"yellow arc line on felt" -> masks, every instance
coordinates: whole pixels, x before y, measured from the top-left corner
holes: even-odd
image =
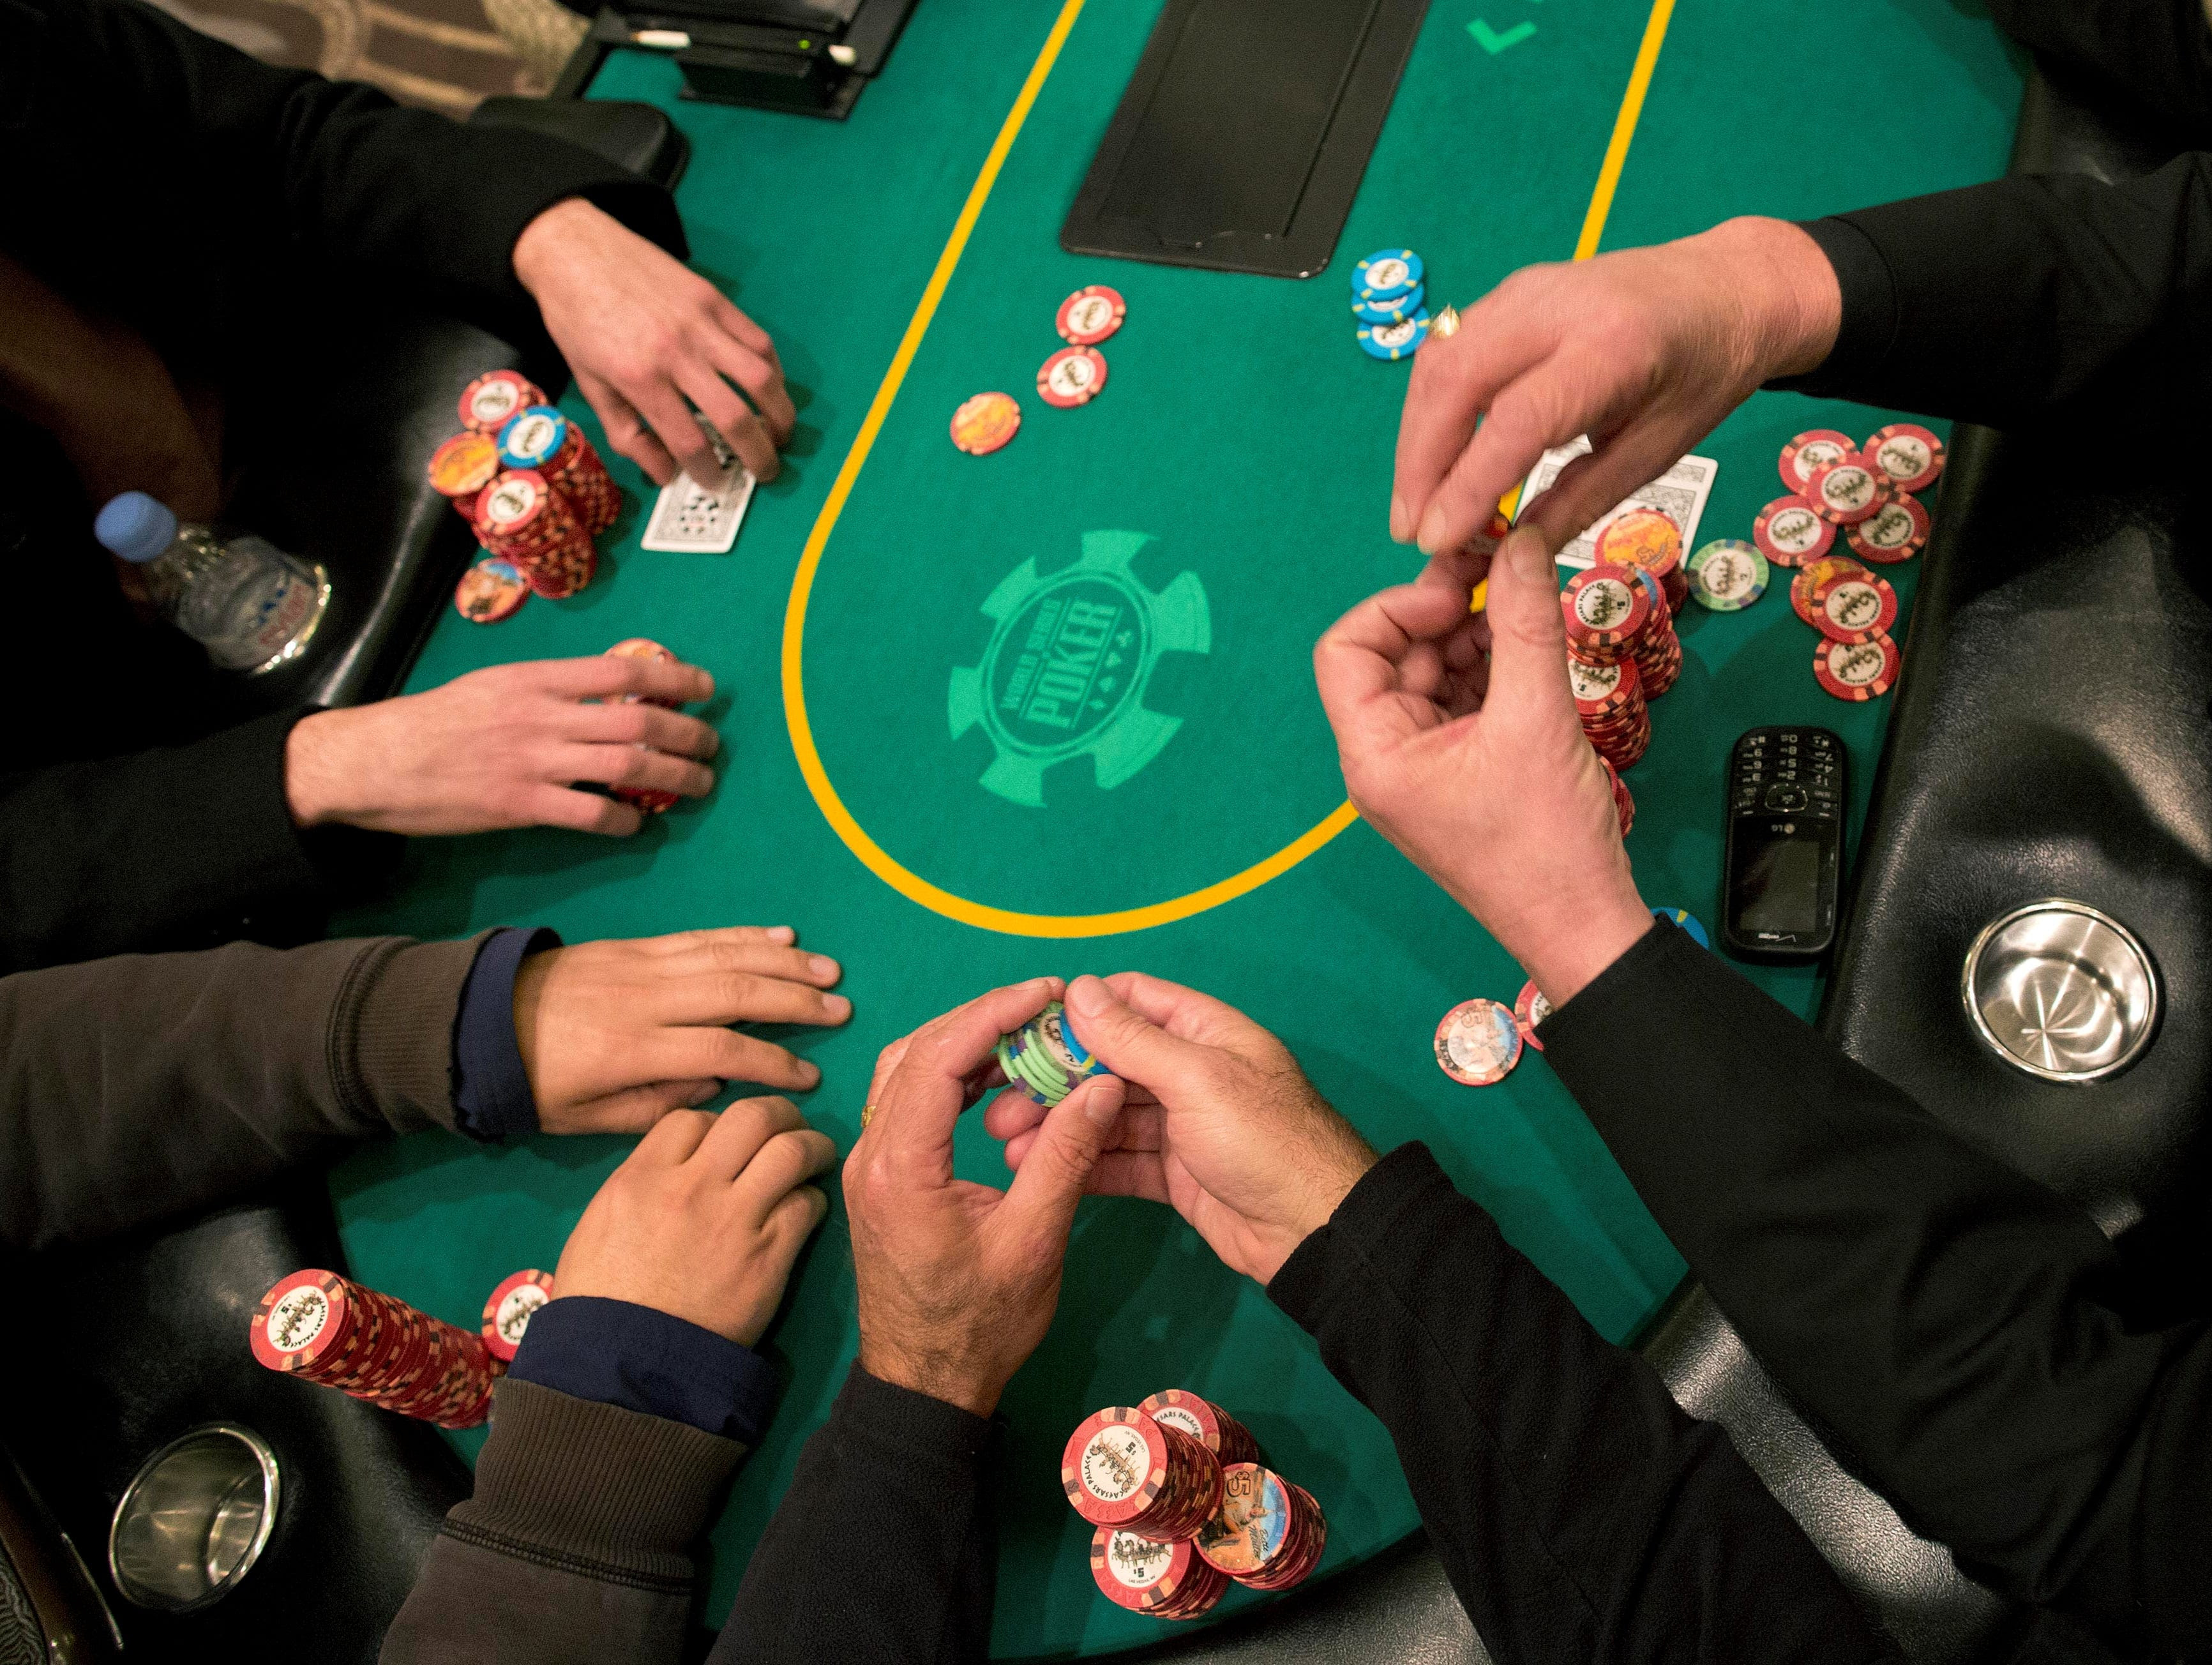
[[[781,683],[788,730],[803,778],[832,829],[872,872],[907,898],[956,921],[1006,934],[1066,939],[1133,932],[1183,920],[1257,890],[1317,851],[1359,817],[1349,800],[1276,853],[1235,874],[1180,897],[1130,908],[1087,915],[1036,915],[979,903],[934,885],[897,862],[860,827],[834,788],[815,744],[803,693],[803,647],[807,602],[826,545],[953,274],[996,179],[1083,6],[1085,0],[1066,0],[998,133],[803,549],[788,599],[781,647]],[[1582,259],[1595,248],[1657,56],[1674,0],[1656,0],[1574,258]]]
[[[1654,1],[1572,258],[1577,263],[1592,258],[1596,252],[1674,9],[1674,0]],[[1517,482],[1501,501],[1500,508],[1510,521],[1516,511],[1522,486]],[[1486,578],[1471,592],[1470,612],[1481,612],[1486,602]]]

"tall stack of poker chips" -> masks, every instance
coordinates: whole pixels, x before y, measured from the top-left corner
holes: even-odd
[[[665,789],[639,787],[616,786],[610,788],[612,797],[648,813],[663,813],[678,801],[678,794]],[[608,656],[638,658],[658,662],[674,663],[678,658],[671,650],[647,638],[630,638],[617,643],[605,651]],[[636,695],[625,695],[622,702],[651,704],[668,709],[678,708],[674,702],[650,699]]]
[[[1630,768],[1642,757],[1650,739],[1650,718],[1632,645],[1648,626],[1655,600],[1635,569],[1601,563],[1574,574],[1560,597],[1565,624],[1571,686],[1583,730],[1601,757],[1620,770]]]
[[[589,536],[611,528],[620,513],[621,495],[590,441],[556,409],[542,404],[525,409],[502,428],[498,437],[500,463],[508,469],[537,471],[549,483]]]
[[[453,1430],[478,1425],[489,1417],[493,1386],[505,1366],[495,1361],[478,1336],[424,1315],[410,1305],[325,1270],[310,1268],[283,1279],[263,1296],[250,1322],[250,1344],[255,1358],[267,1368],[338,1389],[366,1401]]]
[[[1431,317],[1425,306],[1425,271],[1422,258],[1411,249],[1386,249],[1357,262],[1352,276],[1352,305],[1357,343],[1370,356],[1389,362],[1411,355],[1427,337]]]
[[[1008,1083],[1048,1109],[1059,1103],[1085,1078],[1110,1073],[1079,1040],[1061,1002],[1053,1001],[1037,1016],[1011,1034],[1000,1037],[995,1055]]]
[[[1684,662],[1682,647],[1674,623],[1674,610],[1661,580],[1645,567],[1637,566],[1630,568],[1644,588],[1650,607],[1644,627],[1627,645],[1629,654],[1637,664],[1641,690],[1647,702],[1662,696],[1678,679]]]
[[[489,435],[469,429],[442,442],[434,453],[427,470],[432,487],[450,501],[457,512],[473,526],[476,506],[483,490],[501,471],[498,441]]]
[[[479,375],[466,386],[459,398],[459,418],[465,429],[495,437],[512,417],[528,407],[547,404],[546,395],[533,382],[516,371],[502,369]]]
[[[536,593],[556,599],[574,594],[588,583],[596,571],[596,550],[591,538],[542,475],[532,470],[511,470],[501,474],[480,494],[475,526],[485,549],[515,565]]]
[[[1078,1513],[1097,1526],[1091,1552],[1094,1579],[1106,1596],[1122,1606],[1167,1619],[1196,1618],[1216,1604],[1233,1581],[1260,1589],[1285,1589],[1311,1574],[1326,1544],[1326,1522],[1314,1498],[1268,1469],[1251,1432],[1226,1412],[1186,1389],[1167,1389],[1147,1397],[1138,1408],[1110,1407],[1085,1419],[1071,1438],[1063,1456],[1062,1485]],[[1190,1501],[1212,1500],[1203,1511],[1164,1501],[1180,1484]],[[1211,1465],[1203,1479],[1178,1480],[1177,1462]]]
[[[495,1368],[501,1370],[514,1361],[532,1316],[552,1297],[554,1287],[552,1274],[535,1267],[514,1273],[495,1287],[484,1303],[478,1333],[488,1354],[495,1362]]]

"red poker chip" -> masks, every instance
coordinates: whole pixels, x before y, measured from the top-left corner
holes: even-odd
[[[310,1372],[337,1360],[355,1337],[357,1319],[351,1286],[339,1273],[308,1267],[283,1279],[263,1296],[250,1322],[250,1345],[256,1359],[267,1368],[286,1373]]]
[[[1058,334],[1077,346],[1094,346],[1115,334],[1126,317],[1126,302],[1115,289],[1103,285],[1090,285],[1071,295],[1060,306],[1054,320]]]
[[[1823,518],[1840,526],[1855,525],[1874,515],[1888,498],[1888,483],[1878,470],[1856,452],[1816,468],[1805,490],[1806,499]]]
[[[1897,564],[1911,559],[1925,547],[1932,526],[1929,513],[1918,498],[1901,490],[1893,495],[1871,517],[1847,529],[1847,542],[1852,551],[1863,560],[1877,564]]]
[[[1782,447],[1778,471],[1787,492],[1803,493],[1817,468],[1856,451],[1856,443],[1850,435],[1831,429],[1814,429],[1797,434]]]
[[[1814,664],[1814,678],[1823,690],[1838,698],[1851,702],[1864,702],[1887,694],[1894,684],[1901,666],[1901,653],[1892,638],[1880,635],[1864,642],[1847,643],[1822,639],[1816,650]]]
[[[502,1364],[513,1362],[531,1317],[553,1294],[552,1273],[534,1268],[517,1272],[501,1282],[487,1298],[483,1311],[480,1333],[486,1352]]]
[[[1804,496],[1793,493],[1767,503],[1754,522],[1753,541],[1761,554],[1775,565],[1793,568],[1826,555],[1833,543],[1834,529]]]
[[[1514,1011],[1516,1023],[1523,1041],[1540,1052],[1545,1050],[1535,1033],[1536,1027],[1550,1015],[1553,1007],[1532,979],[1526,981],[1515,1003]]]
[[[1166,1478],[1168,1446],[1153,1419],[1133,1407],[1114,1407],[1092,1413],[1077,1427],[1064,1448],[1061,1468],[1064,1490],[1078,1515],[1096,1525],[1117,1526],[1138,1519],[1151,1509]]]
[[[1942,473],[1948,457],[1943,441],[1928,428],[1910,422],[1887,425],[1869,438],[1862,452],[1900,491],[1918,492],[1935,483]]]
[[[1833,641],[1856,644],[1886,634],[1896,619],[1899,604],[1895,591],[1887,581],[1873,574],[1862,572],[1842,574],[1822,583],[1811,598],[1813,623],[1820,634]]]
[[[1601,650],[1627,643],[1641,631],[1650,617],[1651,603],[1634,568],[1599,563],[1576,574],[1560,594],[1568,642],[1577,647]]]
[[[1048,404],[1059,408],[1073,408],[1086,404],[1102,390],[1108,378],[1107,361],[1094,348],[1077,345],[1053,353],[1040,368],[1036,378],[1036,391]]]
[[[1578,713],[1586,728],[1597,720],[1641,704],[1640,675],[1632,658],[1599,663],[1579,659],[1571,653],[1568,661],[1571,690]]]

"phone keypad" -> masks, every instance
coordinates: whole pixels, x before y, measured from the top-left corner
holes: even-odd
[[[1731,792],[1731,810],[1738,814],[1781,813],[1815,821],[1837,821],[1843,814],[1840,743],[1825,730],[1778,728],[1756,731],[1744,736],[1737,746]]]

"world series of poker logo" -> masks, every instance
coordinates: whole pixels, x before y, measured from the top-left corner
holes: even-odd
[[[1211,647],[1210,605],[1196,573],[1186,570],[1155,592],[1134,575],[1132,563],[1153,538],[1140,532],[1099,531],[1085,533],[1079,561],[1046,577],[1034,558],[1024,561],[994,588],[980,609],[994,624],[979,665],[953,669],[948,687],[947,720],[955,741],[981,723],[995,754],[979,780],[983,788],[1013,804],[1043,808],[1046,773],[1055,765],[1087,754],[1099,789],[1111,789],[1133,778],[1157,757],[1179,729],[1182,719],[1150,710],[1143,702],[1152,672],[1165,653],[1208,653]]]

